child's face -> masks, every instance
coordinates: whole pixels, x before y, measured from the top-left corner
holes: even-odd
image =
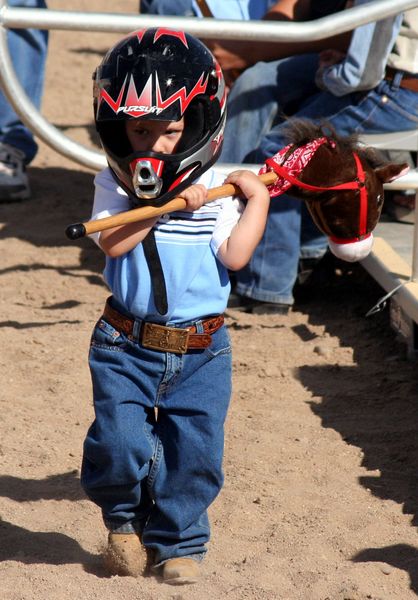
[[[144,120],[132,120],[126,121],[126,133],[134,151],[153,151],[168,154],[172,154],[182,135],[184,128],[184,117],[176,122],[166,121]]]

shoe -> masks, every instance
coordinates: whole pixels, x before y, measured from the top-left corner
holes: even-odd
[[[396,222],[411,224],[415,224],[415,192],[413,193],[398,191],[398,192],[390,194],[385,200],[384,208],[386,215]]]
[[[227,307],[239,311],[248,313],[261,315],[268,314],[276,314],[287,315],[290,310],[290,305],[281,303],[270,303],[257,300],[237,294],[231,292],[229,298]]]
[[[28,179],[25,170],[25,156],[23,152],[16,148],[4,143],[0,143],[0,202],[10,202],[28,199],[31,194]]]
[[[297,285],[303,285],[311,279],[313,274],[323,260],[325,253],[322,257],[316,258],[304,258],[299,260],[298,269],[298,274],[296,282]]]
[[[163,565],[163,582],[172,585],[181,585],[198,583],[200,571],[200,566],[198,562],[190,558],[174,558],[166,561]]]
[[[257,315],[287,315],[290,311],[290,305],[281,303],[269,303],[255,300],[250,312]]]
[[[125,534],[110,532],[108,538],[108,545],[104,554],[104,565],[108,573],[112,575],[139,577],[147,572],[149,555],[146,548],[141,544],[139,536],[134,533]]]
[[[252,299],[232,292],[229,296],[228,300],[227,307],[232,309],[244,312],[248,312],[247,309],[251,307],[252,303]]]

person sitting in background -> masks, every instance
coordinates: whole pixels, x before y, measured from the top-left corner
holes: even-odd
[[[295,42],[284,41],[255,42],[251,40],[205,40],[220,64],[224,72],[237,74],[260,61],[267,62],[303,53],[320,51],[326,48],[338,48],[343,50],[347,48],[351,33],[345,33],[322,40],[299,40]],[[234,17],[230,7],[228,14],[235,19],[249,19],[299,21],[314,20],[343,9],[346,4],[346,0],[324,0],[320,2],[313,0],[269,0],[257,3],[257,10],[251,0],[243,0],[242,2],[230,3],[229,6],[235,6],[240,5],[240,11],[236,7]],[[224,3],[220,0],[207,0],[215,18],[227,18]]]
[[[418,116],[418,73],[414,72],[418,46],[418,8],[405,12],[402,30],[402,14],[381,21],[364,25],[354,30],[346,53],[337,48],[321,53],[309,53],[267,63],[262,62],[245,71],[236,81],[228,97],[228,121],[225,131],[225,142],[220,161],[234,163],[262,163],[286,144],[283,129],[286,119],[302,118],[318,122],[328,121],[340,135],[375,133],[415,129]],[[236,274],[236,296],[231,299],[231,305],[250,312],[288,312],[294,301],[293,291],[298,274],[300,260],[303,256],[304,208],[299,201],[283,195],[279,202],[272,203],[264,237],[247,266]],[[311,245],[310,252],[320,252],[320,246]],[[365,4],[365,0],[356,0],[355,5]]]
[[[311,0],[259,0],[255,2],[249,0],[237,0],[225,2],[225,0],[181,0],[175,4],[167,0],[140,0],[140,12],[144,14],[154,14],[180,16],[212,17],[217,19],[250,20],[301,20],[314,19],[339,10],[344,7],[346,0],[323,0],[319,2],[311,2]],[[324,41],[271,42],[267,44],[244,40],[233,40],[205,39],[205,43],[211,50],[220,64],[227,81],[230,86],[238,74],[250,66],[260,61],[269,61],[299,53],[324,49]],[[346,47],[349,34],[345,34],[330,38],[325,47],[338,47],[342,44]]]
[[[365,100],[369,108],[373,103],[373,98],[369,96],[383,78],[386,57],[393,44],[400,25],[400,16],[377,23],[372,23],[359,28],[351,45],[352,31],[319,41],[261,43],[251,43],[251,52],[246,41],[205,40],[226,73],[245,71],[234,83],[228,97],[228,119],[220,162],[238,164],[244,162],[261,163],[286,143],[277,136],[274,146],[266,151],[253,152],[265,141],[272,130],[290,116],[310,117],[310,113],[304,109],[312,102],[313,116],[321,120],[337,116],[340,107],[344,108],[347,116],[353,108],[354,118],[343,126],[344,115],[339,122],[331,121],[338,133],[394,131],[403,126],[407,129],[415,128],[414,116],[406,114],[404,125],[400,123],[401,111],[388,123],[389,107],[383,106],[381,119],[376,122],[362,123],[361,109]],[[294,302],[293,290],[301,265],[318,261],[326,252],[326,240],[316,229],[304,205],[298,201],[286,196],[272,205],[265,235],[250,264],[236,275],[236,295],[231,298],[230,305],[251,312],[287,312]],[[346,2],[318,2],[307,0],[278,0],[266,13],[263,18],[281,20],[312,20],[346,8]],[[384,105],[386,96],[382,91],[376,90],[378,103]],[[404,78],[398,97],[412,93],[405,91],[406,81]],[[324,88],[334,71],[334,81],[329,90]],[[212,1],[210,5],[214,14],[219,3]],[[391,98],[395,93],[396,85],[391,87]],[[351,52],[341,61],[349,47]],[[356,65],[358,52],[361,64]],[[395,103],[401,107],[402,98]],[[366,0],[360,0],[354,4],[362,4]],[[341,60],[335,65],[329,63],[334,61]],[[373,60],[379,64],[375,69]],[[324,83],[320,76],[324,72]]]
[[[2,91],[0,91],[0,202],[20,201],[29,198],[31,194],[26,168],[36,155],[38,148],[31,131],[22,123]],[[8,33],[8,40],[9,52],[17,75],[26,93],[36,107],[40,108],[43,87],[45,63],[47,51],[48,35],[47,31],[32,29],[10,29]],[[47,8],[45,0],[9,0],[8,4],[13,7],[36,8]]]

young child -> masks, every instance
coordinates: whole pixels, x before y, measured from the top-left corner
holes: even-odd
[[[96,125],[110,166],[95,177],[94,220],[143,204],[163,206],[171,197],[180,196],[187,202],[185,210],[95,233],[95,240],[106,254],[105,279],[112,293],[93,332],[89,360],[93,385],[95,417],[85,440],[81,482],[90,499],[100,507],[109,533],[105,564],[111,574],[138,576],[151,564],[159,569],[166,584],[195,583],[210,534],[207,510],[222,487],[224,425],[231,393],[231,348],[223,317],[230,289],[228,270],[244,267],[263,234],[270,200],[267,189],[251,171],[235,171],[225,181],[239,185],[247,203],[232,197],[207,203],[207,189],[224,183],[213,170],[208,170],[220,154],[225,117],[225,88],[222,73],[212,55],[200,41],[185,33],[162,29],[149,29],[131,34],[109,51],[95,73],[94,98]]]

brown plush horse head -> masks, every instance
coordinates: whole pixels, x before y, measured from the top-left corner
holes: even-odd
[[[384,198],[383,184],[404,175],[410,169],[406,163],[397,164],[384,161],[375,149],[362,146],[355,136],[347,137],[338,136],[330,125],[324,124],[319,126],[304,120],[291,120],[287,126],[286,136],[290,144],[272,158],[267,160],[265,169],[274,170],[278,175],[277,181],[269,188],[272,197],[284,192],[304,200],[316,225],[335,244],[345,244],[362,241],[370,236],[380,217]]]

